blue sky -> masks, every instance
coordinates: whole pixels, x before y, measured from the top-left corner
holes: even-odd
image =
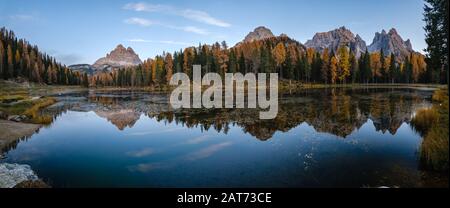
[[[103,56],[117,45],[131,46],[139,55],[141,59],[152,57],[165,51],[172,52],[188,46],[225,40],[231,46],[243,39],[248,32],[261,25],[270,28],[274,34],[284,33],[302,43],[311,38],[317,32],[322,32],[345,26],[363,38],[367,44],[371,43],[375,32],[395,27],[404,40],[410,38],[415,50],[422,51],[426,46],[424,39],[423,22],[423,0],[282,0],[278,1],[254,0],[211,0],[159,1],[105,0],[0,0],[0,27],[4,26],[15,32],[18,37],[27,39],[30,43],[38,45],[42,50],[54,56],[63,64],[87,63],[91,64],[97,59]]]

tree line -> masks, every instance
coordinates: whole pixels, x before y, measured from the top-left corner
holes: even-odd
[[[40,51],[36,45],[30,45],[25,39],[17,39],[13,31],[10,31],[5,28],[0,28],[0,78],[5,80],[12,79],[23,78],[33,82],[46,84],[50,85],[54,84],[63,85],[83,85],[88,86],[88,78],[87,74],[78,72],[73,72],[65,66],[59,63],[52,57],[47,54]]]
[[[324,50],[320,52],[310,48],[306,48],[298,42],[286,36],[280,36],[256,41],[238,43],[235,47],[229,48],[224,40],[221,44],[217,42],[211,45],[201,44],[197,47],[189,47],[174,53],[164,53],[152,59],[146,59],[142,65],[134,67],[95,74],[89,79],[92,86],[140,87],[167,84],[174,73],[183,72],[192,77],[192,65],[202,65],[202,75],[211,72],[218,73],[223,76],[227,73],[278,73],[280,78],[284,80],[295,80],[306,83],[342,84],[349,83],[429,83],[434,80],[428,80],[426,58],[422,54],[414,52],[405,57],[397,57],[393,54],[386,54],[382,51],[370,53],[367,51],[359,57],[345,45],[340,46],[337,51]]]

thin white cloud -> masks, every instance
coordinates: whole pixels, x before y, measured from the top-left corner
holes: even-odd
[[[142,12],[152,12],[169,11],[174,9],[170,6],[158,4],[148,4],[144,3],[140,2],[142,3],[130,3],[126,4],[123,8],[127,10],[132,10]]]
[[[187,26],[185,27],[179,28],[186,32],[190,32],[198,34],[205,35],[209,34],[206,30],[192,26]]]
[[[144,43],[153,43],[162,44],[179,45],[183,45],[187,46],[188,45],[192,45],[186,42],[181,42],[169,40],[158,41],[142,39],[136,38],[138,39],[130,39],[126,40],[129,42]]]
[[[123,21],[127,24],[129,24],[138,25],[146,27],[156,24],[156,23],[151,21],[147,19],[135,17],[132,18],[130,18]]]
[[[125,18],[124,23],[128,24],[137,25],[144,27],[148,27],[151,26],[156,25],[172,29],[185,31],[186,32],[197,33],[195,34],[206,35],[210,33],[207,30],[200,28],[192,26],[184,26],[182,27],[170,25],[162,23],[149,20],[144,18],[132,17],[133,18],[126,19]]]
[[[141,2],[139,3],[130,3],[125,5],[123,9],[131,10],[139,12],[160,12],[173,15],[184,17],[184,18],[210,25],[221,27],[230,27],[231,24],[219,19],[213,17],[206,12],[198,10],[186,9],[178,9],[168,5],[154,4],[150,4]]]
[[[27,21],[32,20],[35,18],[31,15],[22,14],[18,14],[16,15],[12,15],[11,14],[10,19],[14,20],[23,21]]]
[[[228,23],[218,19],[212,17],[207,13],[202,11],[187,9],[182,11],[181,16],[185,17],[185,18],[193,20],[199,22],[203,23],[220,27],[228,27],[232,26]]]

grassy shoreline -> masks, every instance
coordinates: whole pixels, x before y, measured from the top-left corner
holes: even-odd
[[[72,92],[91,90],[98,91],[116,91],[139,90],[153,92],[167,92],[176,88],[176,86],[163,85],[140,87],[115,87],[113,86],[97,87],[68,86],[58,85],[46,85],[31,83],[27,83],[21,84],[10,81],[6,81],[0,80],[0,102],[2,97],[9,96],[43,95],[62,94]],[[315,89],[326,88],[399,88],[430,88],[434,89],[439,88],[445,88],[447,85],[437,84],[424,84],[418,83],[414,84],[394,83],[367,83],[369,84],[361,83],[335,84],[301,83],[303,82],[282,80],[279,83],[279,91],[288,90]]]

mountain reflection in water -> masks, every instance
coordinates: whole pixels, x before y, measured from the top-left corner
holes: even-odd
[[[171,109],[166,93],[135,91],[88,91],[80,93],[64,94],[57,97],[59,102],[42,111],[42,115],[53,115],[53,122],[27,140],[11,145],[7,152],[5,162],[29,163],[40,176],[51,181],[55,187],[251,187],[356,187],[385,185],[415,187],[428,185],[423,180],[423,173],[418,168],[417,152],[422,138],[408,125],[417,110],[429,107],[432,91],[411,89],[387,88],[383,89],[365,88],[361,89],[341,88],[305,90],[280,95],[278,116],[272,120],[258,120],[260,109]]]
[[[126,91],[116,92],[91,92],[65,95],[59,98],[61,102],[43,112],[58,115],[67,110],[84,112],[93,111],[100,117],[105,118],[119,129],[130,128],[144,115],[163,122],[180,124],[187,128],[200,128],[206,131],[213,129],[217,131],[226,133],[230,127],[236,125],[259,140],[269,140],[277,131],[286,132],[305,122],[314,127],[316,131],[328,133],[344,138],[359,128],[370,119],[377,131],[388,132],[393,135],[404,122],[409,123],[413,114],[417,109],[431,106],[428,100],[432,92],[423,91],[391,89],[357,89],[353,90],[339,89],[322,89],[318,90],[307,90],[293,94],[286,94],[280,97],[278,117],[271,120],[257,120],[260,109],[186,109],[172,110],[168,102],[168,95],[163,93],[153,93]],[[78,95],[80,99],[73,99]]]

